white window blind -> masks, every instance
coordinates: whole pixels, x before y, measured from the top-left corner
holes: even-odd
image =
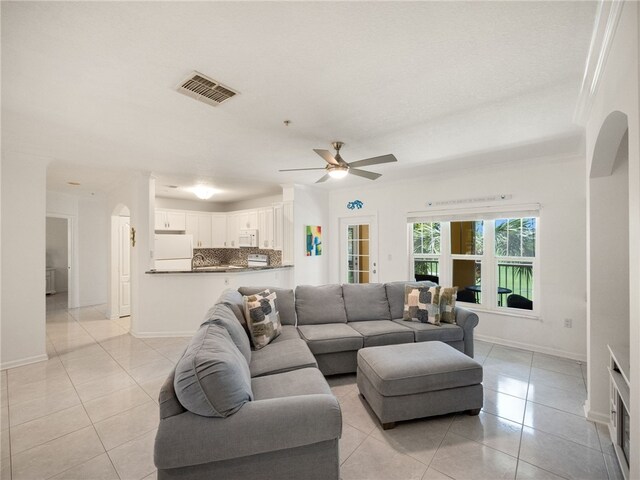
[[[407,217],[407,223],[443,222],[456,221],[495,220],[495,219],[514,218],[539,217],[541,205],[537,203],[533,204],[507,205],[483,206],[459,208],[436,209],[424,211],[408,212]]]

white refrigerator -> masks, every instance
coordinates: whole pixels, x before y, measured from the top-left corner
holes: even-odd
[[[159,271],[187,271],[191,270],[191,264],[193,253],[193,244],[192,235],[188,234],[155,234],[155,251],[154,255],[155,261],[155,269]]]

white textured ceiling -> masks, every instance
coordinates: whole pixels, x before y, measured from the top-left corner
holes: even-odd
[[[593,2],[473,2],[26,2],[2,2],[2,148],[52,158],[49,180],[55,186],[81,165],[83,170],[104,169],[120,174],[130,169],[152,171],[170,179],[172,175],[192,178],[241,179],[246,182],[245,195],[264,187],[266,192],[281,183],[313,183],[323,172],[278,173],[281,168],[321,167],[324,163],[311,148],[328,148],[332,139],[347,142],[342,155],[348,161],[389,153],[396,154],[399,164],[370,167],[388,180],[435,161],[553,140],[576,138],[581,132],[571,121],[586,58],[595,12]],[[176,84],[195,69],[239,91],[240,95],[215,108],[175,92]],[[95,175],[98,187],[112,180]],[[351,177],[345,181],[358,185],[368,181]],[[325,183],[326,189],[346,183]]]

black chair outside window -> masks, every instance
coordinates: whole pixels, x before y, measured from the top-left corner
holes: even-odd
[[[459,291],[458,290],[456,299],[459,301],[471,303],[477,303],[476,298],[476,294],[472,291],[465,289]]]
[[[512,294],[507,297],[507,307],[531,310],[533,309],[533,302],[527,298],[517,294]]]
[[[415,275],[415,280],[418,281],[430,281],[434,283],[439,284],[439,277],[434,275],[416,274]]]

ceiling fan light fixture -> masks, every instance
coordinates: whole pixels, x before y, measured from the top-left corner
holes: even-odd
[[[190,189],[192,193],[194,193],[198,198],[203,200],[207,200],[213,196],[216,192],[216,190],[209,186],[200,184],[196,185]]]
[[[340,166],[331,166],[328,170],[328,175],[333,178],[337,179],[344,178],[348,173],[348,167]]]

